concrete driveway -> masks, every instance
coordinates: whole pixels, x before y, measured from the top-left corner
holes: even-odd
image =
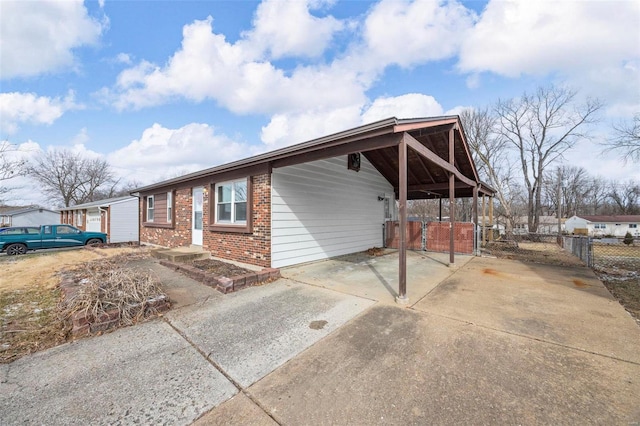
[[[416,265],[407,285],[413,306],[406,308],[391,304],[396,254],[375,258],[375,264],[363,257],[338,259],[282,273],[290,278],[225,296],[207,293],[158,320],[48,350],[0,367],[0,416],[3,424],[34,423],[61,424],[153,423],[210,425],[247,424],[261,425],[372,424],[630,424],[640,422],[640,328],[586,268],[561,268],[494,259],[468,258],[464,266],[443,270],[437,257],[413,253],[409,264]]]

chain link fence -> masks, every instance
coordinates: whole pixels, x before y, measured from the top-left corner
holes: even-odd
[[[597,269],[620,269],[635,272],[640,271],[640,239],[628,240],[626,244],[623,238],[592,238],[592,261],[591,266]]]
[[[558,265],[576,265],[581,262],[569,253],[563,251],[559,242],[559,238],[557,234],[527,233],[522,234],[502,235],[491,241],[485,241],[482,247],[482,252],[489,255],[504,258],[539,263],[544,263]]]

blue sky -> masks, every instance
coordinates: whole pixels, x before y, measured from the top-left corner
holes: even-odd
[[[606,103],[601,124],[590,131],[594,139],[580,143],[566,156],[569,163],[585,167],[592,173],[616,179],[640,179],[640,166],[622,163],[615,155],[601,155],[596,142],[606,136],[611,124],[627,120],[640,110],[640,3],[636,1],[382,1],[378,2],[309,0],[252,2],[248,1],[17,1],[0,1],[0,139],[19,145],[26,155],[59,146],[107,159],[121,179],[148,183],[310,139],[391,116],[402,118],[458,113],[464,107],[481,107],[551,83],[579,89],[579,98],[597,97]],[[22,190],[12,193],[13,202],[41,201],[38,191],[23,179]]]

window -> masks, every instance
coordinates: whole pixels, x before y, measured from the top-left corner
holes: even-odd
[[[247,222],[247,179],[243,179],[237,181],[215,184],[216,203],[215,218],[215,223],[245,225]]]
[[[83,211],[81,210],[77,210],[76,212],[75,223],[76,225],[80,225],[80,227],[83,223]]]
[[[606,224],[595,224],[594,227],[594,229],[606,229]]]
[[[70,226],[65,225],[61,225],[57,227],[57,234],[78,234],[80,231],[77,229]]]
[[[147,208],[146,221],[149,222],[153,222],[154,218],[154,196],[152,195],[147,197]]]
[[[166,202],[167,208],[167,214],[166,218],[168,224],[172,222],[172,192],[167,192]]]
[[[629,224],[629,228],[633,228],[634,229],[638,227],[638,225],[636,224]]]

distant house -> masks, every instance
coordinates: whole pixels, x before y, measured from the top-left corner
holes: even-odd
[[[92,231],[103,232],[107,234],[108,241],[112,243],[123,242],[135,242],[139,241],[139,225],[138,198],[130,196],[125,196],[86,203],[61,209],[59,219],[61,223],[73,225],[85,231]]]
[[[56,224],[60,223],[60,216],[59,212],[43,208],[39,206],[30,206],[28,207],[24,207],[5,210],[0,213],[0,226],[6,227],[11,226],[38,226],[46,224]]]
[[[539,222],[536,234],[558,234],[558,221],[557,217],[551,216],[539,216]],[[517,235],[527,234],[529,233],[528,222],[528,216],[521,216],[516,219],[514,225],[513,233]],[[561,230],[564,230],[565,224],[565,219],[561,219]]]
[[[565,226],[567,232],[572,233],[586,233],[591,236],[609,236],[624,237],[628,231],[635,237],[640,237],[640,215],[581,215],[568,218]]]

